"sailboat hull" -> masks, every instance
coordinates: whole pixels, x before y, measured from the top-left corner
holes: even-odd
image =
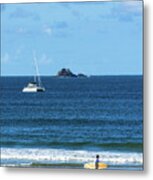
[[[39,87],[34,87],[32,88],[26,87],[24,88],[23,88],[22,92],[44,92],[45,90],[45,88]]]

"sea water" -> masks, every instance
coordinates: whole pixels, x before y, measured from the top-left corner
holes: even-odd
[[[108,165],[108,169],[134,169],[139,170],[143,169],[143,81],[142,76],[94,76],[86,78],[73,78],[43,77],[41,78],[46,91],[37,93],[23,93],[22,90],[34,77],[0,77],[0,84],[1,88],[0,97],[0,114],[1,136],[1,166],[43,167],[61,168],[83,168],[85,162],[94,162],[97,154],[100,154],[100,160]]]

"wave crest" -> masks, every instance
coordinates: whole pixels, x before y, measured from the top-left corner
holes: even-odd
[[[102,151],[104,152],[98,151],[86,151],[74,150],[54,149],[29,149],[25,148],[20,149],[14,148],[1,148],[1,154],[2,164],[5,164],[5,161],[12,159],[18,160],[24,162],[24,161],[28,161],[32,163],[39,163],[37,162],[46,163],[80,163],[82,164],[89,161],[94,162],[96,154],[100,154],[100,159],[101,161],[106,163],[109,165],[142,165],[143,161],[143,157],[142,153],[128,152],[118,152]]]

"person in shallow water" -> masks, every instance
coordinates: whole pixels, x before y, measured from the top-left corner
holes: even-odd
[[[95,168],[96,169],[100,168],[99,167],[99,161],[100,163],[99,159],[99,155],[96,155]]]

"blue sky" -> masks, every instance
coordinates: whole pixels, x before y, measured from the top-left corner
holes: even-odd
[[[35,51],[38,60],[40,75],[54,75],[63,67],[71,69],[74,73],[84,73],[88,75],[122,75],[142,74],[142,14],[142,1],[110,1],[110,2],[60,3],[42,3],[20,4],[6,4],[1,6],[1,75],[35,75],[35,70],[33,62],[33,51]]]

